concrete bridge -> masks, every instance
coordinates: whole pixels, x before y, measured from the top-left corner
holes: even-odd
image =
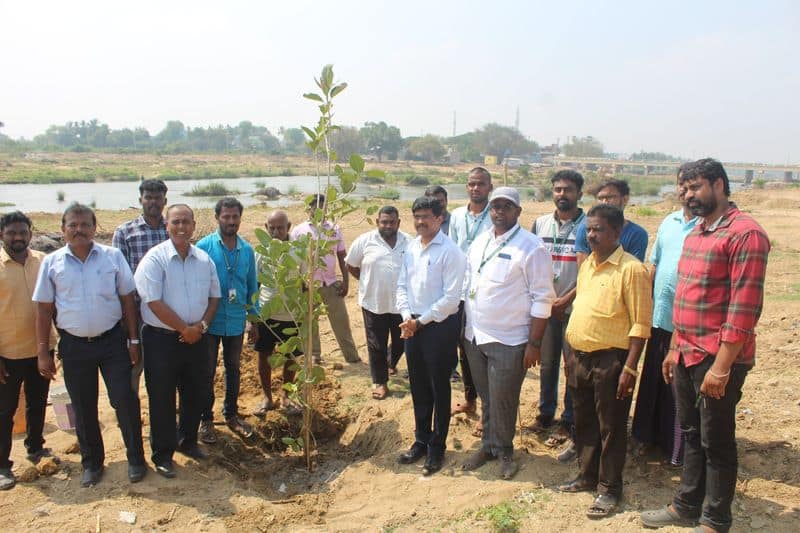
[[[609,168],[614,175],[626,168],[634,168],[643,169],[646,176],[657,171],[667,171],[674,174],[683,162],[651,161],[634,161],[599,158],[565,157],[554,156],[554,167],[566,166],[586,169],[591,167],[598,168]],[[745,183],[751,183],[755,174],[763,175],[767,172],[783,173],[783,181],[792,182],[796,175],[800,177],[800,165],[769,165],[757,163],[729,163],[723,162],[726,171],[736,170],[744,172]]]

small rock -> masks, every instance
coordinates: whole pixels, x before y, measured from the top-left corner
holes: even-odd
[[[287,487],[285,483],[281,483],[278,489],[278,491],[282,493],[286,493],[287,489]]]
[[[334,362],[332,366],[333,369],[336,370],[341,370],[344,368],[342,363],[338,362]]]
[[[768,525],[766,521],[762,518],[758,516],[753,516],[750,521],[750,525],[752,529],[760,529]]]
[[[769,381],[768,380],[767,385],[770,387],[774,387],[778,385],[779,381],[778,379],[773,379]]]
[[[16,478],[22,482],[32,482],[39,478],[39,472],[36,467],[32,466],[28,466],[30,467],[25,468],[21,474]]]
[[[752,410],[748,408],[745,408],[740,411],[742,415],[752,415],[753,413],[753,411]]]
[[[50,514],[50,510],[47,505],[43,505],[34,509],[33,512],[35,516],[40,517],[49,516]]]
[[[80,452],[80,447],[78,442],[77,440],[63,449],[63,453],[68,454],[76,454]]]
[[[132,525],[136,523],[136,519],[137,517],[135,512],[124,511],[120,511],[118,519],[121,522],[126,523]]]
[[[59,466],[54,457],[46,457],[39,461],[39,463],[35,466],[39,474],[45,476],[49,476],[54,474],[59,471]]]

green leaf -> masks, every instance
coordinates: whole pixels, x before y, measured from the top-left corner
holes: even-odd
[[[325,380],[325,371],[323,367],[319,366],[313,366],[311,373],[311,378],[314,383],[318,383]]]
[[[379,206],[375,205],[371,205],[366,209],[366,213],[368,217],[374,214],[379,210]]]
[[[334,167],[334,171],[337,176],[342,175],[340,174],[344,171],[342,166],[338,164],[337,163]]]
[[[326,95],[330,95],[333,83],[333,64],[329,64],[324,66],[321,73],[320,82],[322,86],[323,91]]]
[[[336,188],[332,185],[331,185],[327,187],[325,194],[326,198],[326,202],[328,205],[333,204],[337,197],[338,192]]]
[[[315,132],[308,128],[304,126],[301,126],[302,130],[304,131],[311,141],[315,141],[317,140],[317,136]]]
[[[345,89],[347,88],[347,83],[341,83],[332,89],[330,97],[332,98],[339,94],[340,93]]]
[[[384,178],[386,174],[383,170],[375,169],[371,169],[366,172],[366,176],[374,178]]]
[[[316,101],[323,102],[323,101],[322,97],[321,97],[315,93],[304,93],[303,96],[305,98]]]
[[[268,358],[269,364],[271,368],[280,368],[283,366],[287,359],[285,356],[279,353],[274,353]]]
[[[343,193],[349,193],[355,190],[356,182],[357,175],[349,170],[345,170],[339,177],[340,186]]]
[[[352,153],[349,160],[349,164],[352,169],[357,173],[363,172],[365,163],[362,157],[356,153]]]

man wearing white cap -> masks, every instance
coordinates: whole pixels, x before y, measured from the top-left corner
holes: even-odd
[[[474,470],[492,459],[501,458],[500,477],[511,480],[519,468],[513,457],[513,440],[521,387],[527,369],[540,362],[540,346],[555,295],[552,280],[552,259],[542,240],[520,226],[518,220],[521,210],[518,190],[510,187],[497,187],[491,194],[489,206],[493,229],[477,236],[468,251],[465,344],[468,359],[475,385],[483,406],[482,413],[483,432],[481,447],[463,465],[463,470]]]

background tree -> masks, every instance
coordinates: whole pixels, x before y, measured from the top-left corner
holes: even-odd
[[[298,128],[286,128],[280,127],[279,132],[282,138],[284,153],[293,154],[302,154],[307,153],[307,148],[305,144],[305,136],[302,129]]]
[[[403,139],[400,131],[397,127],[388,125],[382,121],[377,123],[373,122],[366,122],[360,130],[360,133],[365,144],[367,152],[376,156],[381,162],[385,154],[389,159],[396,159],[399,152],[403,145]]]
[[[497,157],[499,162],[507,154],[518,156],[530,155],[539,152],[539,146],[536,142],[529,140],[525,137],[516,129],[512,127],[503,126],[496,123],[490,123],[475,131],[474,139],[474,146],[482,155],[489,155]]]
[[[585,137],[572,137],[571,142],[563,146],[563,153],[570,157],[602,157],[604,152],[604,146],[599,140],[591,136],[587,136]]]
[[[331,147],[337,155],[337,161],[348,161],[353,153],[359,155],[365,151],[365,144],[357,128],[348,126],[341,126],[338,130],[331,131]]]
[[[415,138],[408,143],[406,151],[406,158],[419,161],[434,162],[440,161],[446,153],[446,150],[442,144],[439,137],[429,134],[422,137]]]

